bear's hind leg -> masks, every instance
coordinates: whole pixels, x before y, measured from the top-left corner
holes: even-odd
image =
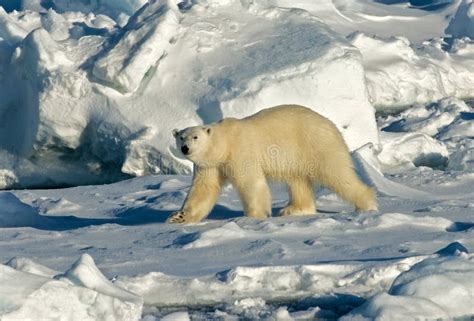
[[[286,207],[281,209],[279,213],[281,216],[294,215],[310,215],[316,213],[316,207],[314,197],[314,188],[313,184],[310,180],[305,178],[299,179],[293,179],[290,181],[288,181],[289,192],[290,198],[289,203]]]
[[[355,206],[357,211],[378,211],[378,206],[374,190],[366,185],[360,180],[352,167],[346,166],[345,168],[341,168],[337,171],[331,172],[338,174],[332,177],[327,177],[320,182],[335,192],[342,198]]]
[[[271,213],[271,194],[265,177],[258,175],[251,175],[244,179],[242,178],[238,179],[233,182],[239,192],[244,208],[245,215],[251,217],[262,219],[266,219]]]

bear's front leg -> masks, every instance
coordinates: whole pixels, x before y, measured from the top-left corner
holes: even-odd
[[[265,177],[261,174],[252,174],[254,175],[243,176],[234,178],[234,184],[238,190],[244,207],[245,215],[263,220],[264,219],[271,215],[271,194]]]
[[[166,222],[169,223],[189,223],[198,222],[207,216],[218,199],[221,188],[224,182],[224,178],[223,177],[217,168],[200,168],[195,166],[192,186],[188,194],[184,204],[181,210],[173,213],[169,217]]]

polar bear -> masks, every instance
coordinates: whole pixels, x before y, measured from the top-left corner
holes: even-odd
[[[357,210],[367,211],[378,210],[374,191],[359,180],[353,168],[351,156],[342,136],[334,124],[328,119],[306,107],[295,105],[282,105],[263,110],[244,119],[227,118],[213,124],[186,128],[180,131],[172,130],[177,146],[187,159],[194,163],[194,174],[192,186],[181,210],[173,213],[168,219],[167,223],[185,223],[198,222],[207,216],[216,202],[223,184],[228,180],[238,191],[243,204],[245,215],[265,220],[271,214],[271,195],[266,179],[287,182],[289,189],[289,204],[280,211],[280,215],[302,215],[315,214],[314,185],[319,183],[334,191],[343,199],[353,204]]]

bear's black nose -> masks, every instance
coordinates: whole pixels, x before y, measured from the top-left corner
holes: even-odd
[[[189,150],[188,146],[184,145],[181,147],[181,150],[184,155],[188,154]]]

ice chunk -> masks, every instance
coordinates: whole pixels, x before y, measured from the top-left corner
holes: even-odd
[[[0,172],[0,189],[6,189],[7,187],[11,187],[15,185],[18,181],[18,179],[13,171],[8,169],[1,169]]]
[[[7,13],[1,5],[0,7],[0,37],[12,43],[15,43],[23,39],[27,35],[27,31],[17,24]]]
[[[46,14],[41,17],[41,21],[44,29],[48,31],[53,39],[56,41],[60,41],[65,40],[69,38],[69,25],[64,16],[57,13],[53,10],[49,9]]]
[[[446,98],[434,103],[426,105],[417,105],[403,112],[391,119],[391,123],[383,128],[381,129],[388,132],[408,132],[413,131],[423,133],[434,137],[447,126],[460,117],[461,113],[471,111],[471,109],[461,100],[453,98]]]
[[[101,272],[97,267],[92,257],[87,254],[83,254],[78,261],[73,264],[71,268],[62,275],[57,276],[58,279],[66,278],[76,285],[85,287],[96,291],[108,296],[114,297],[126,302],[131,302],[137,305],[141,305],[143,301],[140,297],[134,294],[111,283]]]
[[[418,166],[425,166],[435,168],[442,168],[447,164],[449,156],[449,152],[444,144],[424,134],[418,133],[395,133],[381,132],[380,136],[383,148],[378,157],[379,161],[385,170],[398,168]]]
[[[39,72],[49,71],[53,71],[60,68],[60,67],[71,66],[73,63],[67,56],[60,44],[59,45],[45,29],[40,28],[30,33],[24,40],[21,46],[17,48],[13,60],[16,65],[24,76],[31,77]]]
[[[172,39],[176,34],[178,26],[177,7],[166,1],[158,0],[153,0],[147,4],[135,15],[130,19],[128,23],[123,29],[124,33],[118,42],[100,58],[95,62],[93,70],[93,75],[100,80],[124,93],[131,93],[137,90],[138,87],[145,75],[158,61],[165,53]]]
[[[61,273],[57,271],[37,263],[30,259],[26,258],[18,258],[16,257],[9,260],[6,264],[16,270],[49,278],[51,278]]]

